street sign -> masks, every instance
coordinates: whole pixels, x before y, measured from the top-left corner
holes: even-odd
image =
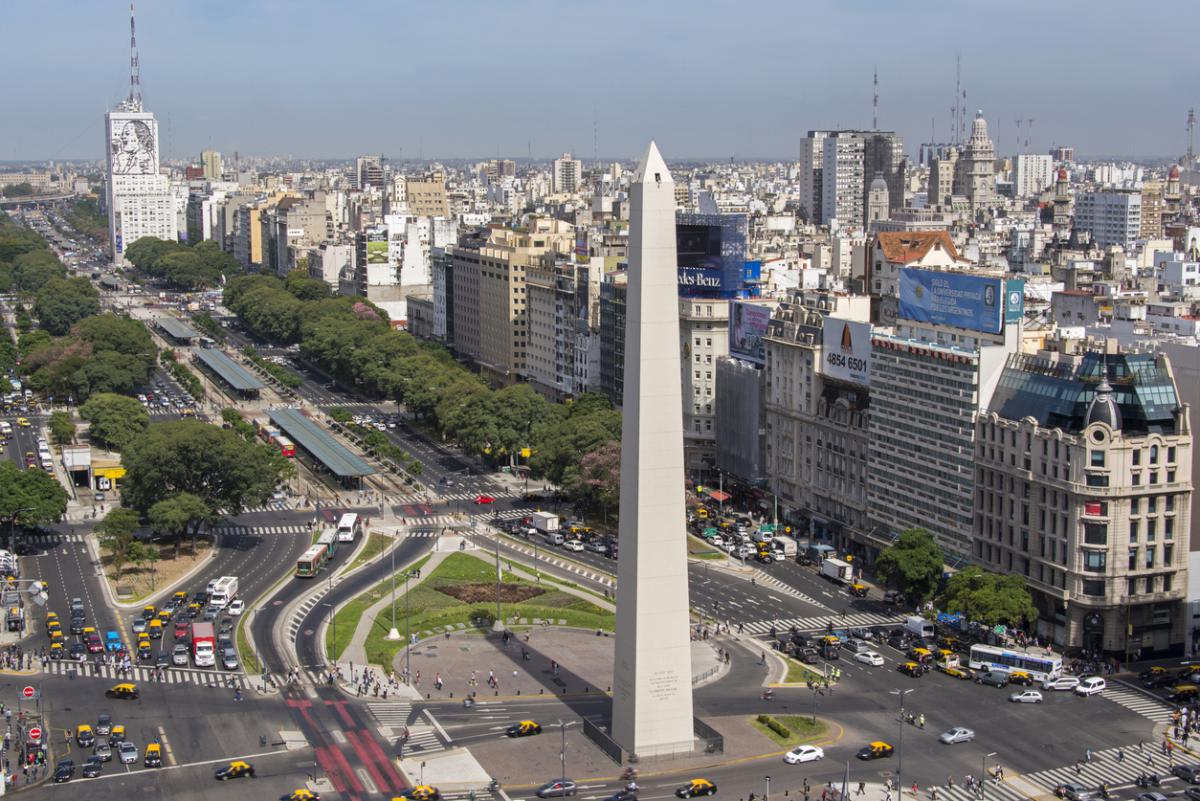
[[[33,699],[36,695],[36,689],[32,686],[25,686],[22,690],[22,696],[26,699]]]
[[[37,727],[33,727],[29,729],[28,735],[30,740],[36,741],[40,740],[42,736],[42,732],[41,728]]]

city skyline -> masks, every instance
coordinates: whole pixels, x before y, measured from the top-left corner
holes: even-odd
[[[982,108],[1000,155],[1041,151],[1055,144],[1074,146],[1078,154],[1170,159],[1186,149],[1185,56],[1156,44],[1163,20],[1179,16],[1167,8],[1150,18],[1117,4],[1064,4],[1048,10],[1030,2],[1008,7],[1001,19],[939,3],[916,19],[903,4],[758,5],[760,26],[728,27],[744,10],[722,2],[697,9],[670,2],[643,9],[625,3],[573,6],[535,0],[493,9],[481,5],[408,9],[382,1],[337,9],[343,30],[379,32],[377,57],[362,36],[318,38],[329,29],[322,3],[215,3],[204,8],[144,4],[137,9],[144,99],[162,126],[162,158],[189,157],[203,148],[260,156],[331,159],[378,151],[394,159],[525,157],[547,159],[566,150],[585,160],[628,156],[653,135],[680,159],[794,159],[807,129],[871,128],[873,71],[879,67],[879,128],[900,133],[911,156],[921,142],[951,140],[956,51],[961,54],[967,118]],[[103,157],[96,120],[128,93],[127,5],[73,3],[72,14],[52,16],[44,7],[20,6],[10,11],[14,29],[54,30],[56,69],[27,69],[32,60],[45,57],[43,36],[14,41],[0,62],[25,80],[9,84],[9,103],[24,113],[5,116],[6,160],[83,159]],[[1138,49],[1152,48],[1160,80],[1144,81]],[[1005,36],[1003,20],[1026,20],[1025,30],[1046,29],[1047,36]],[[888,49],[871,31],[887,31],[889,41],[930,43],[916,51]],[[853,36],[820,36],[824,29],[846,31]],[[498,85],[494,76],[508,72],[512,79]],[[1000,31],[984,40],[976,30]],[[495,57],[509,65],[497,74]]]

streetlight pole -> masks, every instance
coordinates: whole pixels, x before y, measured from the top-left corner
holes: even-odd
[[[561,740],[560,749],[560,760],[561,778],[567,778],[565,766],[565,756],[566,752],[565,745],[565,732],[567,728],[575,725],[575,722],[568,723],[559,719],[558,724],[560,728]]]
[[[10,535],[8,545],[10,551],[14,550],[15,544],[15,527],[17,519],[22,513],[36,511],[36,507],[22,507],[13,511],[10,520]]]
[[[495,623],[493,627],[493,631],[502,631],[505,627],[503,621],[501,609],[501,587],[502,571],[499,550],[499,537],[497,533],[493,538],[495,549],[496,573],[496,604],[497,610]]]
[[[411,574],[411,570],[405,573],[406,628],[405,645],[405,663],[406,681],[411,682],[411,646],[412,642],[411,631],[411,615],[409,585]]]
[[[770,797],[771,776],[766,774],[765,778],[765,782],[766,788],[764,797],[764,801],[769,801]]]
[[[899,736],[897,750],[898,765],[897,770],[897,788],[899,796],[903,794],[902,774],[903,760],[903,753],[902,749],[903,741],[904,724],[903,707],[905,696],[913,691],[914,688],[904,689],[905,690],[897,689],[890,691],[890,694],[898,696],[900,713],[899,716]]]
[[[987,776],[986,765],[988,758],[996,756],[996,752],[990,752],[982,756],[981,764],[980,801],[984,801],[986,792],[987,780]]]
[[[322,603],[321,605],[329,608],[329,620],[332,630],[333,640],[336,648],[337,637],[336,636],[336,619],[334,615],[334,611],[335,605],[331,603]],[[333,664],[336,666],[336,656]]]
[[[396,582],[395,559],[395,550],[396,546],[395,541],[390,552],[391,564],[390,578],[391,582],[391,628],[385,639],[394,641],[399,639],[400,636],[396,624],[395,584]]]

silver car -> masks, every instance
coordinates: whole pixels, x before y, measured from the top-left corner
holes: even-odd
[[[139,751],[136,745],[128,741],[121,741],[118,745],[118,751],[120,762],[127,765],[136,763],[139,756]]]
[[[189,651],[188,646],[182,643],[178,643],[173,647],[172,654],[172,664],[178,666],[187,666],[189,659]]]
[[[975,737],[975,732],[969,728],[961,727],[955,727],[941,734],[938,739],[942,744],[955,744],[973,741]]]
[[[94,749],[94,755],[106,762],[112,760],[112,746],[105,740],[97,740]]]

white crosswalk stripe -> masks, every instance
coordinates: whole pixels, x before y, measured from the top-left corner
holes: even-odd
[[[294,510],[301,499],[297,498],[290,498],[286,499],[273,499],[261,505],[246,508],[242,510],[241,514],[268,512],[275,511],[285,511]],[[220,514],[228,514],[227,510],[220,510]]]
[[[239,535],[254,534],[258,535],[267,534],[297,534],[309,532],[307,525],[300,524],[284,525],[252,526],[233,524],[218,525],[214,530],[226,535]]]
[[[377,702],[367,704],[367,708],[382,725],[401,730],[407,724],[412,711],[412,706],[411,702],[395,701]]]
[[[1101,697],[1121,705],[1157,723],[1164,723],[1170,720],[1174,709],[1166,702],[1116,680],[1109,679]]]
[[[760,571],[756,571],[756,578],[759,583],[770,587],[783,594],[789,595],[812,605],[825,608],[825,605],[808,595],[798,590],[775,577]]]
[[[66,675],[74,670],[79,677],[97,677],[114,681],[121,680],[147,684],[154,683],[154,668],[141,665],[136,665],[131,668],[131,672],[119,675],[116,665],[100,664],[98,674],[94,662],[82,663],[72,660],[51,660],[45,668],[45,672],[57,675]],[[162,683],[171,684],[189,683],[198,686],[213,686],[225,689],[246,688],[245,678],[241,674],[193,668],[171,667],[162,672]]]
[[[879,626],[902,622],[903,616],[872,613],[857,613],[844,616],[834,615],[773,619],[748,622],[744,624],[745,631],[755,636],[767,634],[773,624],[779,633],[789,631],[793,625],[799,631],[810,631],[825,630],[831,622],[835,629]]]
[[[407,725],[409,729],[409,738],[404,745],[405,755],[422,755],[444,750],[445,746],[438,737],[432,726],[416,721],[409,723],[412,707],[411,703],[403,701],[381,702],[367,703],[367,708],[380,723],[392,730],[393,735],[399,735]]]
[[[1169,775],[1168,760],[1157,753],[1152,753],[1153,765],[1148,765],[1146,759],[1137,745],[1106,749],[1093,753],[1091,762],[1085,762],[1082,753],[1078,773],[1074,764],[1006,778],[1003,782],[987,781],[986,796],[990,801],[1021,801],[1035,795],[1050,795],[1056,786],[1066,783],[1077,783],[1090,789],[1105,783],[1112,789],[1130,785],[1137,774],[1143,771],[1156,771],[1164,782],[1180,781]],[[939,801],[979,801],[979,795],[957,782],[954,787],[937,787]],[[1030,784],[1041,789],[1040,793],[1031,793]],[[1148,746],[1147,753],[1158,750]],[[1123,755],[1123,761],[1118,761],[1118,754]]]

